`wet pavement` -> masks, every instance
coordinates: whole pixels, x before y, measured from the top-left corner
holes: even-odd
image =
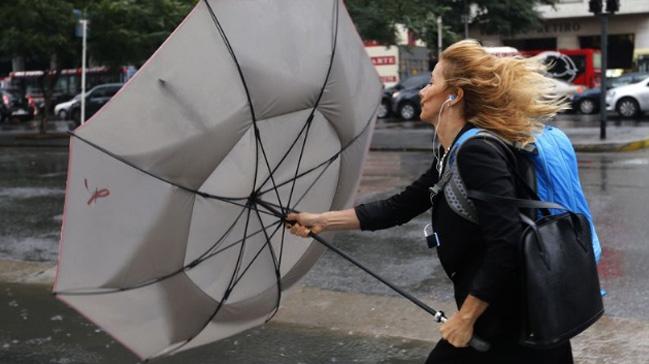
[[[649,150],[628,153],[599,153],[579,154],[580,174],[595,220],[603,247],[603,258],[600,266],[601,282],[609,293],[605,300],[607,316],[577,344],[575,352],[582,363],[641,363],[649,354],[649,308],[646,304],[649,294],[648,267],[649,256],[647,216],[649,203]],[[347,330],[330,330],[332,317],[326,318],[310,327],[285,323],[307,321],[285,318],[223,342],[180,355],[163,362],[290,363],[354,362],[369,363],[421,363],[432,343],[413,340],[403,342],[399,339],[374,336],[375,328],[350,334]],[[15,259],[53,264],[56,258],[64,195],[67,152],[64,148],[0,148],[0,255],[0,259]],[[93,326],[52,298],[45,286],[0,284],[0,363],[123,363],[136,362],[135,358]],[[383,232],[347,232],[337,234],[333,242],[391,281],[421,297],[433,299],[441,304],[448,304],[453,299],[450,283],[445,277],[433,251],[426,248],[421,232],[429,217],[425,214],[410,222]],[[395,295],[368,275],[327,251],[303,280],[306,297],[332,296],[326,292],[342,292],[330,302],[365,302]],[[429,152],[370,152],[365,168],[357,201],[387,197],[409,183],[428,167],[432,158]],[[386,335],[407,332],[409,323],[403,322],[404,309],[391,301],[386,306],[385,319],[402,330],[385,329]],[[332,304],[323,315],[344,317],[345,306]],[[437,331],[436,325],[422,322],[423,331]],[[434,340],[429,334],[420,334],[421,339]],[[353,293],[356,301],[344,301]],[[294,307],[305,307],[304,302],[296,302]],[[354,318],[360,322],[370,313]],[[306,306],[304,316],[313,316]]]
[[[55,300],[43,286],[30,285],[0,284],[0,364],[37,364],[54,363],[63,364],[138,363],[138,359],[96,327],[86,321],[63,304]],[[260,328],[251,330],[225,340],[168,358],[154,361],[161,364],[206,363],[251,364],[326,363],[378,363],[409,364],[420,363],[430,350],[430,343],[414,340],[356,335],[345,331],[321,329],[281,323],[271,323]]]

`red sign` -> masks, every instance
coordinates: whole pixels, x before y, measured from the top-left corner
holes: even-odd
[[[374,66],[388,65],[392,65],[396,64],[396,57],[394,56],[377,56],[375,57],[371,57],[371,60]]]

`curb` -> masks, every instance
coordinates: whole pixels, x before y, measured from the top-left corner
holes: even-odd
[[[68,147],[69,143],[69,135],[65,133],[55,133],[39,134],[27,133],[25,134],[0,135],[0,147]]]

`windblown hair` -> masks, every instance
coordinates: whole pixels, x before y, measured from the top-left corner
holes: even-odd
[[[449,88],[461,88],[464,93],[464,116],[467,121],[481,128],[492,131],[511,141],[526,144],[534,141],[533,133],[542,128],[543,122],[565,107],[565,99],[556,94],[554,81],[544,76],[546,68],[540,61],[518,57],[500,57],[489,54],[476,40],[465,40],[453,44],[443,51],[440,58],[444,63],[444,78]]]

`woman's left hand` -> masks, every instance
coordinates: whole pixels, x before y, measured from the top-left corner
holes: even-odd
[[[473,335],[473,329],[474,321],[466,318],[462,318],[460,314],[455,314],[448,319],[448,321],[443,324],[440,329],[442,337],[452,345],[456,347],[467,347]]]

